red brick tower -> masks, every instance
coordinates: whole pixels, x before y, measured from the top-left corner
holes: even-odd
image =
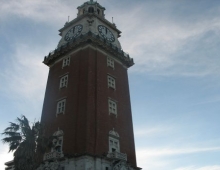
[[[105,8],[98,3],[91,0],[76,8],[78,9],[77,18],[65,24],[63,28],[59,30],[62,37],[57,48],[46,56],[43,63],[50,67],[44,102],[41,120],[46,126],[46,131],[48,135],[53,135],[58,136],[58,140],[54,140],[54,145],[50,152],[45,154],[44,161],[57,160],[56,165],[65,168],[85,170],[90,169],[110,170],[129,169],[137,169],[135,151],[131,109],[127,71],[128,68],[134,64],[132,59],[122,50],[118,40],[121,32],[117,29],[115,24],[106,20],[104,13]],[[52,162],[46,163],[41,167],[51,166],[56,163]],[[63,158],[68,159],[70,163],[66,163]]]

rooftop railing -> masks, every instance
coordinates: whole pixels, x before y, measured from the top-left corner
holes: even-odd
[[[82,39],[88,36],[92,36],[91,37],[99,39],[101,41],[106,44],[114,50],[122,54],[123,54],[124,57],[130,60],[129,54],[125,53],[122,49],[120,49],[116,46],[109,42],[104,38],[91,32],[89,32],[87,33],[82,35],[78,37],[73,39],[70,41],[66,43],[61,45],[62,46],[57,47],[56,49],[51,51],[48,56],[45,57],[47,58],[52,55],[57,51],[58,52],[62,50],[60,49],[67,47],[67,46],[72,44],[78,40]]]

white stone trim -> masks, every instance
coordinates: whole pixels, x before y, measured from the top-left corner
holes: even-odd
[[[68,57],[63,58],[62,63],[62,68],[63,68],[70,65],[70,56],[66,56]]]
[[[116,79],[113,77],[109,75],[107,75],[107,79],[108,85],[109,88],[116,89]]]
[[[65,113],[66,103],[66,99],[67,98],[63,99],[57,102],[56,115],[63,113],[64,114]]]
[[[68,75],[69,74],[65,75],[64,76],[60,78],[60,82],[59,87],[60,89],[66,87],[67,87],[68,83]]]
[[[117,102],[109,98],[108,101],[108,106],[109,114],[113,114],[117,116]]]
[[[114,69],[115,68],[114,59],[113,59],[109,57],[107,57],[107,66],[108,66]]]

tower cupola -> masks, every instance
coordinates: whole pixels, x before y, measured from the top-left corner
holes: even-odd
[[[85,14],[94,14],[100,17],[104,18],[105,16],[104,12],[105,8],[100,5],[97,1],[90,0],[90,1],[85,2],[85,3],[77,8],[78,10],[78,12],[77,17],[81,16]]]

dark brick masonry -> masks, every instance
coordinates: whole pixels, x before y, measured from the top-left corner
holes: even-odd
[[[76,46],[68,50],[55,53],[44,60],[45,64],[50,65],[50,69],[47,84],[41,120],[47,127],[47,134],[51,135],[60,128],[64,133],[63,153],[66,155],[70,155],[86,153],[97,155],[102,155],[108,152],[109,148],[108,139],[108,132],[114,128],[120,135],[120,149],[121,153],[126,153],[128,157],[128,161],[131,165],[136,166],[136,159],[135,152],[131,110],[127,71],[127,67],[133,65],[133,60],[127,60],[126,63],[115,61],[115,68],[107,67],[107,56],[112,53],[108,51],[104,53],[101,47],[87,42],[84,46]],[[65,113],[56,116],[56,109],[57,103],[61,98],[66,98],[66,106]],[[109,114],[108,109],[108,99],[109,97],[117,101],[117,115]],[[116,90],[107,87],[107,77],[108,73],[116,78]],[[60,76],[65,74],[68,74],[68,86],[59,90]],[[62,68],[62,60],[58,60],[68,55],[71,57],[70,65]]]

